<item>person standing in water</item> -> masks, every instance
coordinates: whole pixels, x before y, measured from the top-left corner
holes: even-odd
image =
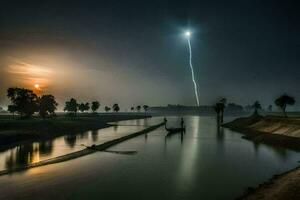
[[[166,123],[167,125],[167,121],[166,117],[164,117],[164,121],[165,129],[167,129]]]
[[[164,118],[164,122],[166,125],[167,121],[166,117],[164,117]]]

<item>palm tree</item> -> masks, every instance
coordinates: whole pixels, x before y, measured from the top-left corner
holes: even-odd
[[[141,109],[141,106],[139,104],[136,108],[136,109],[139,113]]]
[[[224,110],[226,106],[227,99],[226,98],[222,98],[220,101],[220,104],[223,104],[220,106],[221,110],[221,123],[223,123],[224,114]]]
[[[143,108],[146,113],[149,107],[148,105],[143,105]]]
[[[92,104],[91,108],[94,113],[99,109],[100,105],[101,104],[97,101],[93,101]]]
[[[214,108],[217,114],[217,122],[218,124],[223,123],[224,113],[225,105],[227,101],[226,98],[222,98],[215,104]]]
[[[133,112],[134,111],[134,107],[131,107],[131,111]]]
[[[145,117],[148,110],[149,106],[147,105],[143,105],[143,108],[145,112]]]
[[[295,100],[294,97],[292,97],[286,94],[285,94],[283,95],[282,95],[278,98],[275,100],[275,104],[282,109],[284,116],[287,117],[286,110],[286,106],[289,105],[293,105],[295,104]]]
[[[225,104],[221,102],[219,102],[215,104],[214,108],[217,114],[217,121],[218,125],[221,123],[223,123],[223,114],[225,106]]]
[[[114,104],[113,106],[113,110],[116,112],[117,112],[121,109],[120,108],[118,104]]]

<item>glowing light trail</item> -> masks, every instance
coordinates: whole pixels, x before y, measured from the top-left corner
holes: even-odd
[[[185,35],[187,38],[189,48],[189,52],[190,56],[189,59],[189,63],[192,75],[192,80],[194,84],[194,88],[197,104],[199,107],[199,100],[197,88],[197,84],[195,80],[193,67],[192,62],[192,52],[190,40],[191,32],[187,31],[185,34]]]

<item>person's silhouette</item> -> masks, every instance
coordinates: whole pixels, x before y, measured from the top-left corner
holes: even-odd
[[[181,127],[183,130],[184,126],[184,121],[182,117],[181,119]]]

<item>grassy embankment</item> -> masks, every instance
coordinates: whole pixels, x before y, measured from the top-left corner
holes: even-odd
[[[145,118],[151,116],[140,113],[110,113],[108,114],[80,114],[76,117],[71,117],[64,115],[58,115],[56,118],[42,119],[38,117],[34,117],[30,119],[22,119],[14,118],[11,116],[6,115],[0,116],[0,144],[3,148],[6,146],[25,141],[33,140],[37,140],[49,138],[53,138],[65,134],[76,133],[87,130],[103,128],[110,126],[106,123],[124,120]]]
[[[300,150],[300,117],[290,117],[288,118],[276,116],[253,116],[253,115],[249,117],[239,118],[231,122],[224,124],[223,126],[242,133],[244,134],[244,138],[252,140],[258,143],[264,143],[289,148],[295,150]]]

